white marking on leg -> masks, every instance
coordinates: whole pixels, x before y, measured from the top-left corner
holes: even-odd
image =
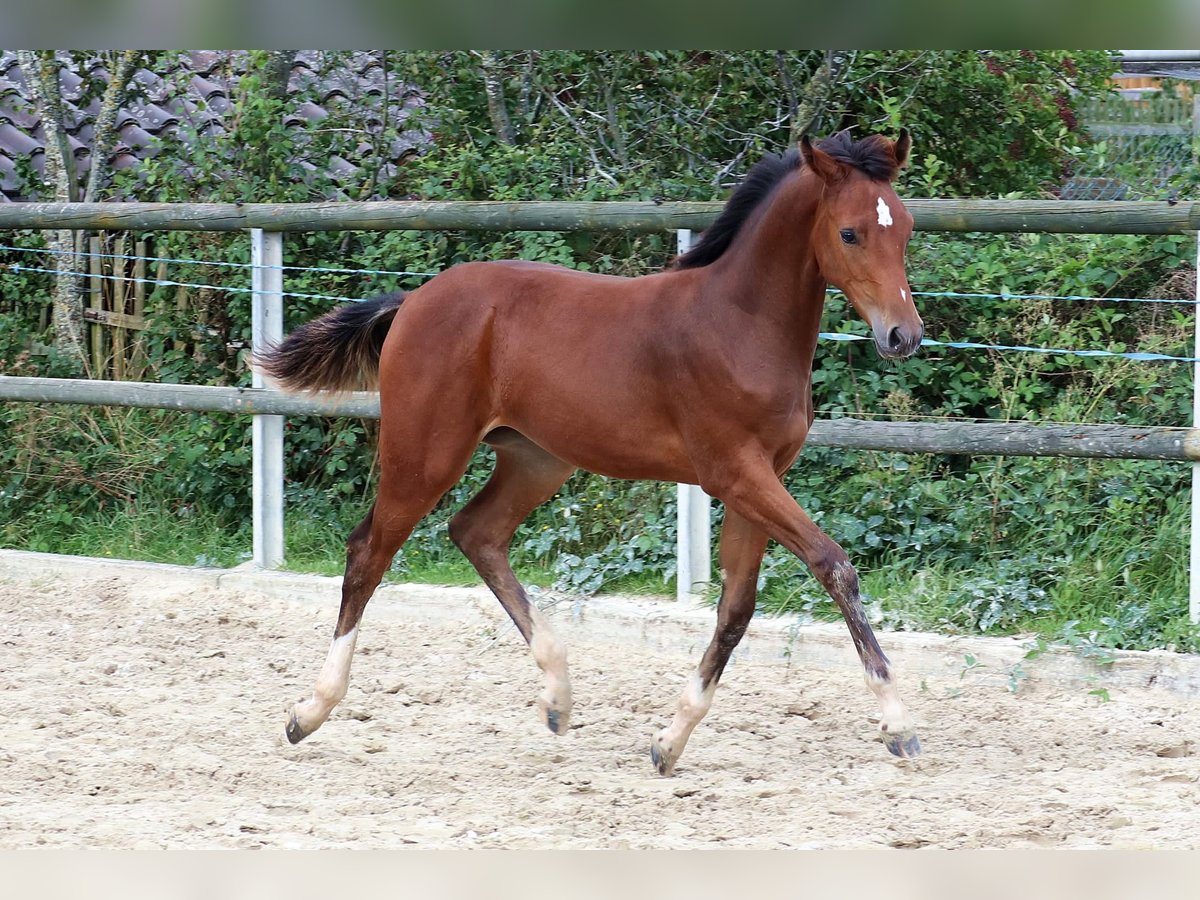
[[[659,745],[669,753],[673,762],[682,752],[691,734],[710,709],[717,685],[716,680],[711,681],[707,687],[703,687],[699,673],[694,673],[689,680],[680,697],[677,709],[671,724],[661,732],[658,739]]]
[[[296,704],[293,713],[302,731],[307,734],[316,729],[326,720],[333,709],[344,696],[348,687],[351,662],[357,638],[357,627],[343,636],[334,639],[315,685],[313,695],[309,700]]]
[[[890,208],[882,196],[879,196],[877,206],[878,224],[883,227],[888,227],[893,224],[893,220]]]
[[[868,670],[865,674],[866,683],[877,698],[881,709],[880,731],[895,734],[905,735],[913,732],[915,727],[900,696],[891,678],[883,678]]]
[[[560,733],[565,732],[572,705],[572,695],[569,678],[566,646],[558,637],[539,609],[531,602],[530,613],[531,631],[529,645],[536,663],[545,675],[545,687],[538,701],[543,713],[554,712],[558,714],[559,726],[556,730]]]

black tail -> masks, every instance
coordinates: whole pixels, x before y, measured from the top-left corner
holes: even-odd
[[[295,330],[281,343],[255,355],[254,364],[288,391],[344,391],[375,388],[377,381],[381,349],[395,315],[405,296],[402,291],[367,301],[347,304],[317,318]]]

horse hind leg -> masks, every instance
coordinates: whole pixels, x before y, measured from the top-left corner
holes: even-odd
[[[295,745],[322,725],[347,692],[352,658],[362,614],[393,558],[417,524],[465,471],[476,443],[476,436],[463,434],[452,452],[431,454],[431,461],[420,463],[407,458],[401,463],[389,456],[386,446],[406,446],[403,442],[389,441],[386,421],[381,438],[381,459],[383,463],[378,497],[370,512],[354,530],[347,542],[347,562],[343,580],[341,604],[331,646],[310,698],[294,704],[286,728],[287,739]]]
[[[730,656],[744,634],[754,610],[759,570],[768,539],[765,533],[753,527],[731,510],[727,510],[721,534],[719,558],[723,581],[715,633],[699,665],[682,692],[673,721],[655,736],[651,744],[652,761],[660,775],[667,776],[671,774],[692,732],[709,710],[717,685]]]
[[[509,563],[509,545],[516,528],[538,506],[553,496],[575,469],[509,428],[488,438],[496,452],[496,466],[486,486],[450,521],[449,535],[490,588],[529,645],[535,661],[544,674],[544,687],[537,702],[542,722],[555,734],[567,733],[572,705],[566,648],[536,606],[531,603]]]
[[[316,681],[311,697],[294,705],[285,730],[290,743],[297,743],[319,728],[326,720],[347,691],[352,658],[358,635],[358,624],[365,606],[395,553],[408,534],[390,536],[374,530],[375,512],[373,508],[353,531],[347,543],[347,562],[342,588],[342,601],[334,636],[328,654]]]

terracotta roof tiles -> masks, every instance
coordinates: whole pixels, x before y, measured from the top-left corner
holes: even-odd
[[[185,146],[192,144],[191,133],[202,135],[223,131],[223,118],[234,108],[231,100],[248,57],[244,51],[191,51],[161,55],[154,71],[142,67],[135,72],[117,118],[118,137],[109,162],[113,170],[136,168],[140,160],[161,153],[163,137],[173,136]],[[383,144],[388,149],[382,172],[392,176],[404,159],[429,141],[428,133],[401,126],[411,109],[422,102],[414,87],[394,81],[388,85],[379,54],[370,52],[338,53],[323,51],[298,51],[294,58],[287,90],[294,103],[283,123],[290,128],[304,129],[337,113],[362,106],[361,124],[369,131],[382,127],[382,101],[387,95],[389,130],[396,129],[394,136]],[[35,199],[25,193],[33,189],[23,181],[21,161],[40,174],[44,165],[44,132],[35,109],[28,103],[26,81],[14,52],[0,50],[0,202]],[[106,82],[109,76],[102,59],[64,56],[61,76],[65,128],[81,174],[88,170],[94,121],[100,109],[97,79]],[[301,169],[313,173],[323,170],[335,182],[354,177],[375,150],[369,141],[361,141],[349,158],[335,154],[301,163]]]

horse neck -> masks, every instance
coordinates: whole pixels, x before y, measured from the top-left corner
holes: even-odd
[[[771,333],[796,346],[811,357],[815,344],[825,297],[826,283],[820,273],[810,238],[823,186],[819,178],[806,169],[788,176],[769,198],[763,209],[751,216],[724,256],[711,266],[711,290],[706,292],[715,302],[734,305]]]

